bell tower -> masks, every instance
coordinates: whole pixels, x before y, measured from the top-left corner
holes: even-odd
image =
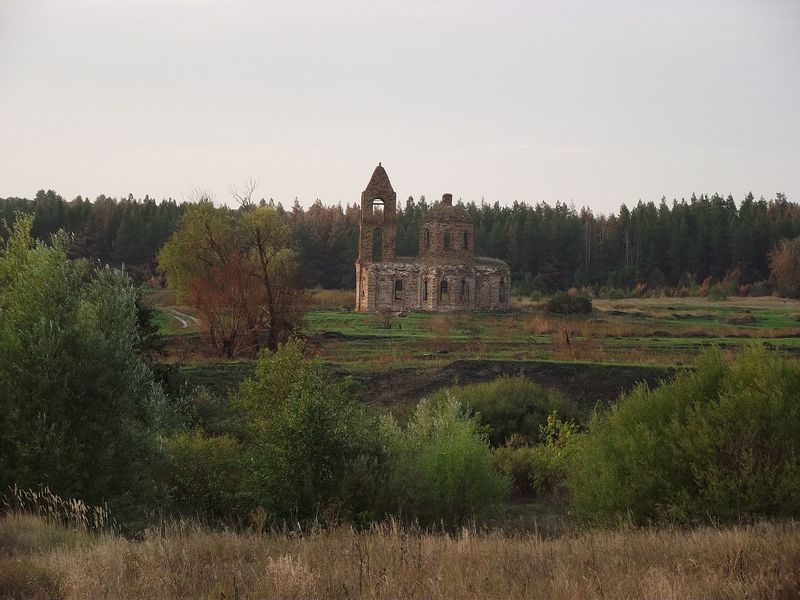
[[[392,187],[385,169],[379,163],[361,197],[361,205],[359,239],[359,251],[358,260],[363,263],[376,262],[390,262],[394,260],[397,221],[396,208],[396,194]]]
[[[376,310],[379,298],[378,264],[395,261],[395,246],[397,222],[396,203],[396,194],[392,187],[385,170],[379,162],[361,196],[358,257],[355,264],[356,276],[356,311]]]

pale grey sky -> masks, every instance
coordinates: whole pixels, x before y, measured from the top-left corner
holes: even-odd
[[[423,194],[433,200],[446,191],[466,200],[574,202],[606,213],[622,204],[716,192],[742,197],[749,191],[771,198],[779,190],[800,201],[800,3],[796,0],[590,0],[498,1],[405,0],[401,2],[318,0],[0,0],[0,196],[31,196],[40,188],[53,188],[64,196],[125,195],[184,198],[195,188],[207,188],[220,202],[229,200],[228,188],[252,177],[259,181],[257,194],[290,204],[296,196],[306,207],[318,197],[326,203],[357,201],[377,161],[383,161],[400,199]]]

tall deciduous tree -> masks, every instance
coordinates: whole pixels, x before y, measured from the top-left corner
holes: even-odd
[[[781,293],[793,298],[800,298],[800,237],[792,240],[783,240],[777,248],[770,252],[770,264],[772,276],[774,277]]]
[[[242,205],[238,211],[216,206],[206,197],[188,207],[175,232],[161,250],[158,257],[159,268],[166,274],[168,284],[177,289],[180,297],[196,307],[201,313],[201,327],[208,333],[211,343],[219,353],[229,357],[257,351],[263,344],[272,349],[288,338],[301,316],[303,298],[299,266],[295,252],[289,246],[289,227],[274,207],[256,205],[251,199],[254,185],[250,184],[244,192],[233,192]]]

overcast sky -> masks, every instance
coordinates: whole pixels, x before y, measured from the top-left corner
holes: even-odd
[[[405,0],[398,2],[326,0],[0,0],[0,196],[33,196],[38,189],[54,189],[67,198],[101,194],[188,198],[195,187],[209,190],[217,201],[229,201],[229,188],[251,177],[260,183],[256,194],[290,204],[296,196],[306,207],[318,197],[326,203],[357,202],[377,162],[381,160],[401,201],[410,195],[433,199],[448,191],[465,200],[571,202],[605,213],[640,200],[689,197],[693,192],[773,197],[779,191],[800,202],[800,2],[796,0],[710,0],[496,1]]]

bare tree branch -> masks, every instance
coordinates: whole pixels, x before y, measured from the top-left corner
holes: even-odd
[[[233,197],[243,208],[248,209],[254,207],[253,195],[259,183],[253,177],[249,177],[244,183],[241,189],[238,188],[232,185],[230,188],[230,192]]]

